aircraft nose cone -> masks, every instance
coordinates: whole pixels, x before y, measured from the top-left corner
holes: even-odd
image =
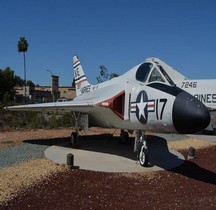
[[[210,122],[210,114],[207,108],[197,99],[191,95],[184,91],[179,93],[176,97],[173,107],[173,112],[172,117],[173,115],[173,121],[175,129],[180,133],[194,133],[202,130],[208,126]]]

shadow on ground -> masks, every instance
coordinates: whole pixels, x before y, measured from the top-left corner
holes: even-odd
[[[162,168],[167,169],[171,172],[182,175],[186,177],[190,178],[207,183],[216,185],[216,173],[201,167],[192,161],[184,160],[180,159],[175,155],[171,154],[168,148],[166,139],[157,136],[149,135],[148,138],[148,142],[150,159],[149,162],[150,162],[149,167],[158,166]],[[124,145],[119,143],[119,137],[114,137],[109,134],[103,134],[99,135],[80,136],[79,141],[79,145],[77,145],[77,149],[102,153],[115,155],[125,157],[131,159],[135,161],[137,160],[137,154],[133,152],[133,138],[129,138],[131,143]],[[68,148],[69,146],[69,138],[56,138],[52,139],[45,139],[29,140],[25,140],[24,143],[28,143],[33,144],[50,146],[55,145]],[[181,161],[181,165],[173,169],[166,168],[166,162],[179,161]],[[166,161],[159,161],[157,161],[165,156],[160,154],[165,154],[166,158]]]
[[[186,177],[207,183],[216,185],[216,173],[207,169],[201,167],[195,163],[191,161],[186,160],[184,163],[176,168],[170,170],[171,172],[182,175]]]
[[[134,146],[133,144],[134,138],[131,137],[128,144],[123,144],[119,143],[119,137],[112,136],[111,134],[102,134],[98,135],[80,136],[79,139],[79,144],[73,149],[77,149],[87,151],[95,152],[120,156],[136,161],[137,161],[137,154],[134,150]],[[163,169],[170,169],[174,164],[181,165],[184,161],[182,157],[182,159],[170,152],[167,145],[167,141],[163,138],[156,136],[148,136],[149,160],[149,167],[157,166]],[[55,138],[57,139],[29,140],[24,141],[24,143],[36,144],[49,146],[56,145],[63,147],[69,148],[69,138]]]

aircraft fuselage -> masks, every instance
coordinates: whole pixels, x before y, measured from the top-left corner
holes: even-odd
[[[216,110],[216,80],[212,79],[207,79],[209,80],[175,80],[176,85],[187,92],[191,94],[200,101],[207,107],[211,110]]]
[[[108,83],[109,87],[105,85],[102,88],[99,84],[97,87],[89,87],[89,91],[88,94],[83,93],[78,99],[82,100],[83,96],[86,100],[86,96],[90,100],[94,98],[97,109],[93,109],[89,113],[92,125],[99,125],[105,127],[111,127],[123,129],[140,130],[146,130],[159,132],[174,133],[178,132],[181,133],[193,133],[198,131],[203,128],[203,124],[208,125],[210,118],[209,113],[205,106],[198,100],[191,95],[176,86],[170,86],[160,83],[154,83],[147,85],[138,85],[129,80],[125,80],[120,84],[116,85],[114,81],[113,84]],[[95,95],[102,95],[104,92],[104,98],[99,97],[99,100],[95,100]]]

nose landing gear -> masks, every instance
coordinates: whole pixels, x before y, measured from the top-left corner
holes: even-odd
[[[138,152],[137,153],[137,157],[139,162],[141,166],[146,167],[148,166],[149,160],[149,156],[147,144],[147,139],[145,135],[144,131],[136,131],[135,143],[134,147],[134,151]]]

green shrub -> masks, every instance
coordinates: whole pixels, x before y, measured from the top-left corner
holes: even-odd
[[[4,123],[12,128],[28,128],[33,129],[48,128],[55,129],[53,128],[64,127],[71,127],[75,125],[75,121],[71,114],[72,113],[54,114],[56,113],[48,114],[33,112],[6,112],[2,111],[0,112],[1,116],[1,119],[4,119]],[[0,121],[0,127],[2,123]]]
[[[43,115],[39,113],[36,114],[36,115],[32,117],[30,123],[29,122],[30,127],[35,129],[46,128],[48,125],[48,123],[44,116],[45,115]]]
[[[74,126],[75,122],[74,124],[74,120],[71,114],[72,113],[65,113],[60,117],[58,118],[59,124],[59,126],[64,127],[69,127]]]
[[[55,128],[59,127],[58,120],[55,114],[52,114],[50,118],[49,119],[48,123],[48,127],[52,129]]]

